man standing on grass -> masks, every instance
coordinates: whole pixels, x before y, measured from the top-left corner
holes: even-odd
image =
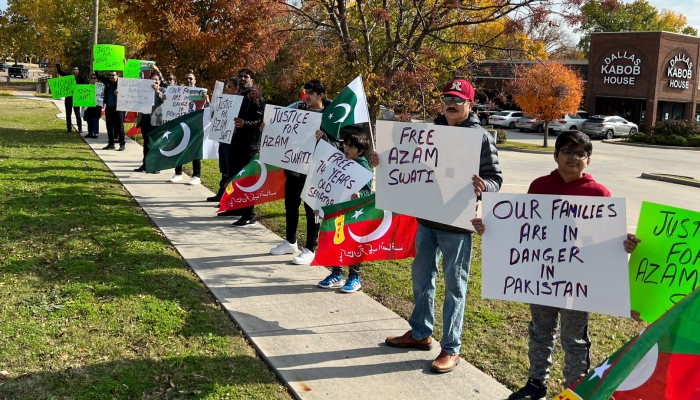
[[[472,240],[472,231],[418,218],[419,224],[415,239],[416,253],[412,266],[414,309],[408,321],[412,329],[401,336],[389,337],[384,341],[387,345],[400,348],[415,348],[421,350],[429,350],[432,346],[432,337],[434,322],[434,302],[436,290],[436,278],[439,272],[438,261],[442,255],[445,287],[445,298],[443,308],[443,335],[440,343],[442,350],[431,366],[431,370],[436,373],[445,373],[453,370],[459,362],[463,323],[471,258]],[[442,107],[443,115],[435,119],[435,124],[464,127],[464,135],[481,135],[482,141],[480,156],[479,174],[472,177],[475,194],[480,197],[483,192],[497,192],[502,184],[502,175],[497,151],[493,137],[481,127],[478,117],[469,109],[474,99],[474,90],[471,84],[463,79],[455,79],[447,85],[442,94]],[[379,159],[375,152],[372,158],[373,164],[377,166]]]

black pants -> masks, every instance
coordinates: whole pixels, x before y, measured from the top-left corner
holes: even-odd
[[[232,143],[229,148],[228,167],[229,170],[228,177],[234,177],[254,158],[257,153],[257,150],[252,150],[249,146]],[[250,219],[255,217],[254,206],[251,206],[240,209],[242,219]]]
[[[360,275],[360,264],[357,264],[349,266],[349,275],[356,275],[358,278]],[[339,275],[342,275],[343,269],[342,267],[333,267],[332,273]]]
[[[286,238],[289,243],[297,243],[297,230],[299,222],[299,208],[302,201],[301,196],[306,180],[306,175],[300,175],[296,176],[285,170],[286,181],[285,182],[285,201],[286,223]],[[313,252],[317,246],[317,240],[320,224],[315,214],[313,209],[304,202],[304,208],[306,216],[307,229],[306,242],[305,247]]]
[[[124,122],[125,112],[116,110],[116,106],[105,106],[105,116],[107,129],[108,141],[108,145],[114,145],[117,139],[122,147],[125,145],[125,137]]]
[[[73,107],[73,97],[65,97],[64,101],[66,116],[67,130],[68,132],[72,131],[72,115],[74,112],[76,119],[76,124],[78,128],[78,132],[82,134],[82,120],[80,114],[80,107]]]
[[[192,163],[193,168],[193,172],[192,177],[201,177],[201,160],[193,160]],[[175,167],[175,172],[177,175],[181,175],[183,171],[183,165],[179,165]]]
[[[148,135],[151,132],[156,128],[151,125],[151,114],[143,114],[139,122],[138,126],[141,130],[143,141],[143,158],[142,165],[145,169],[146,155],[148,154],[150,141],[151,141]]]

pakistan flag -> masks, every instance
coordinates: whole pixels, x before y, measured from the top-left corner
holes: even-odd
[[[323,130],[336,139],[340,139],[339,134],[342,127],[366,122],[370,122],[366,97],[361,76],[358,76],[339,94],[333,102],[324,109],[321,127]]]
[[[210,122],[210,108],[205,109],[181,116],[162,125],[148,134],[151,141],[145,161],[146,172],[154,172],[175,167],[199,159],[218,158],[218,144],[205,136],[205,131]]]

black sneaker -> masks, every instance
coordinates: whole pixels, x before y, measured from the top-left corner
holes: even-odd
[[[140,167],[133,170],[135,172],[143,172],[145,171],[145,167],[143,165],[141,166]]]
[[[115,145],[113,144],[108,144],[107,146],[103,147],[103,150],[113,150],[115,149]]]
[[[257,223],[256,220],[255,216],[251,216],[253,217],[243,217],[241,218],[237,221],[232,224],[233,227],[243,227],[255,225]]]
[[[217,194],[217,195],[212,196],[207,198],[206,201],[209,202],[220,202],[222,196]]]
[[[225,211],[217,214],[217,217],[230,217],[241,216],[241,211],[239,210],[228,210],[230,211]]]
[[[531,378],[529,378],[525,386],[509,396],[507,400],[546,400],[547,386],[543,384],[538,380]]]
[[[119,149],[116,151],[125,151],[125,145],[120,145]]]
[[[89,133],[84,136],[82,137],[87,138],[94,138],[93,134]]]

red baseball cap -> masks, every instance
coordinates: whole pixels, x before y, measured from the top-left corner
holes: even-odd
[[[442,95],[443,96],[453,95],[469,101],[473,102],[475,94],[474,89],[470,83],[464,79],[455,79],[446,85]]]

